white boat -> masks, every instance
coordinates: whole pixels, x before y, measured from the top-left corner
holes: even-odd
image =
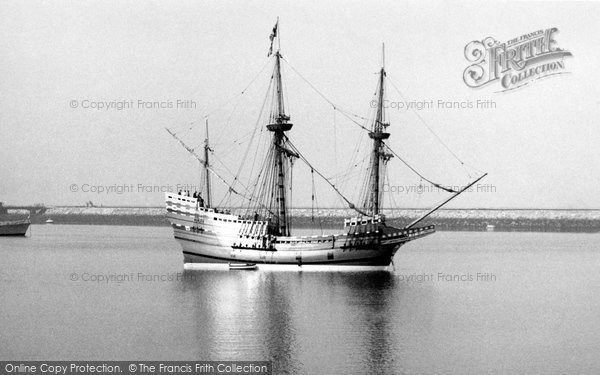
[[[257,265],[254,263],[229,263],[229,269],[232,270],[253,270],[257,269]]]

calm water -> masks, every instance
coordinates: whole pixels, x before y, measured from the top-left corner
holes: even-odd
[[[395,256],[395,272],[314,273],[253,271],[182,271],[182,254],[168,227],[54,226],[33,226],[30,238],[0,238],[0,357],[4,360],[118,360],[272,360],[275,373],[340,374],[591,373],[600,372],[600,234],[479,233],[442,232],[407,245]],[[113,274],[110,282],[93,282],[92,276]],[[164,279],[175,274],[174,280],[147,280],[155,275]]]

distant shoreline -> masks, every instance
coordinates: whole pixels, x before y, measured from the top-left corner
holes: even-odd
[[[589,233],[600,232],[600,210],[573,210],[519,209],[502,210],[498,209],[445,209],[436,212],[422,224],[435,224],[439,231],[484,231],[488,230],[530,232],[572,232]],[[33,224],[43,224],[50,218],[54,224],[113,225],[148,226],[168,226],[164,207],[86,207],[63,206],[48,208],[45,213],[31,217]],[[294,208],[293,212],[292,227],[299,228],[321,227],[325,229],[341,228],[348,212],[343,209],[326,209]],[[423,214],[427,210],[420,209],[384,210],[389,225],[401,227]],[[25,213],[21,212],[14,216],[22,217]]]
[[[444,207],[439,209],[439,211],[462,211],[466,210],[487,211],[596,211],[600,212],[600,208],[498,208],[490,207],[486,208],[478,207],[468,207],[456,208]],[[121,205],[117,206],[111,205],[91,206],[73,205],[48,205],[47,209],[90,208],[131,209],[164,209],[164,206],[135,206]],[[341,207],[320,207],[319,210],[344,210],[347,208]],[[409,207],[399,209],[395,210],[425,210],[428,208]],[[311,206],[303,206],[301,207],[293,207],[292,210],[310,210]],[[223,207],[228,209],[233,207]]]

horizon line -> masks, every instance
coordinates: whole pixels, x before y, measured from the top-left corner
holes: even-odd
[[[600,210],[600,208],[539,208],[531,207],[533,208],[523,207],[461,207],[457,208],[440,208],[440,210],[531,210],[576,211],[595,211]],[[165,208],[164,205],[157,206],[127,205],[96,205],[92,206],[78,205],[64,205],[42,205],[46,208],[62,207],[85,208]],[[383,210],[427,210],[431,207],[397,207],[395,208],[383,208]],[[347,207],[321,207],[314,210],[331,210],[335,209],[340,210],[352,210]],[[310,209],[313,207],[307,206],[300,206],[296,207],[290,207],[290,209]],[[233,207],[229,206],[220,206],[219,208],[232,208],[236,209],[245,208],[242,206]],[[16,206],[26,206],[24,205],[13,205]]]

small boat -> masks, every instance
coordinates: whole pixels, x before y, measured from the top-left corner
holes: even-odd
[[[31,223],[29,219],[23,220],[0,221],[0,236],[25,236],[28,229]]]
[[[232,270],[253,270],[257,269],[257,265],[254,263],[229,263],[229,269]]]
[[[44,222],[47,224],[51,224],[55,222],[51,219],[48,219]]]

